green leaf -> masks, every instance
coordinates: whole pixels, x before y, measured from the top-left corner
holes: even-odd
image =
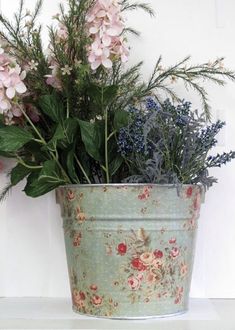
[[[55,184],[56,186],[61,185],[66,183],[64,179],[62,178],[61,171],[59,167],[56,162],[57,161],[51,160],[47,160],[43,165],[43,167],[38,178],[39,182],[45,182],[51,184]]]
[[[43,146],[42,147],[40,146],[42,145],[35,141],[31,141],[25,146],[26,148],[28,153],[32,155],[35,161],[36,164],[41,163],[47,160],[48,160],[48,149]],[[34,165],[33,163],[32,165]]]
[[[48,183],[44,182],[45,183],[39,182],[38,178],[38,174],[34,173],[31,173],[27,179],[27,183],[24,189],[24,193],[25,192],[27,196],[35,198],[43,195],[53,190],[57,187],[53,184]]]
[[[49,147],[56,148],[57,146],[63,149],[68,148],[68,146],[72,144],[77,136],[78,124],[77,120],[71,119],[73,118],[69,118],[67,119],[61,123],[59,123],[57,127],[54,135],[48,144]]]
[[[44,95],[39,98],[39,105],[42,111],[55,122],[57,123],[62,122],[66,117],[64,106],[63,104],[54,93],[50,95]]]
[[[4,152],[12,152],[16,151],[21,148],[27,143],[31,140],[33,139],[33,135],[29,132],[25,130],[18,127],[12,126],[6,126],[8,127],[0,128],[0,150]]]
[[[128,125],[129,119],[129,114],[128,112],[123,110],[118,110],[120,111],[116,111],[114,117],[114,128],[118,131],[121,129],[119,128],[126,127]]]
[[[124,160],[122,157],[123,156],[118,155],[109,165],[109,171],[112,177],[115,173],[116,173],[122,164]]]
[[[100,108],[103,109],[105,108],[112,103],[116,96],[117,96],[118,90],[119,87],[117,85],[105,86],[99,86],[94,84],[90,86],[90,87],[88,90],[88,94],[93,102]]]
[[[15,186],[16,185],[27,176],[32,172],[32,169],[27,168],[24,166],[20,164],[18,164],[12,169],[11,174],[11,184]]]
[[[7,158],[15,158],[15,154],[14,153],[6,152],[0,150],[0,156]],[[1,147],[1,143],[0,141],[0,145]]]
[[[66,182],[61,177],[60,169],[59,168],[55,161],[51,160],[45,162],[42,170],[40,171],[34,171],[36,172],[30,174],[27,179],[27,183],[24,189],[25,193],[29,196],[34,198],[45,194],[61,185],[64,185]]]
[[[79,123],[81,131],[81,136],[87,152],[91,157],[98,161],[103,161],[104,156],[104,139],[105,135],[104,124],[103,122],[98,122],[92,123],[80,120],[79,119]]]

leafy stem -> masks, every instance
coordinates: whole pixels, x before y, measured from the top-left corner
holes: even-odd
[[[47,144],[45,140],[42,136],[39,131],[33,123],[27,114],[24,110],[22,106],[21,105],[20,109],[24,116],[31,126],[35,132],[38,136],[40,140],[37,141],[39,141],[43,144],[45,145]]]
[[[105,125],[105,160],[106,176],[106,180],[108,184],[110,182],[109,171],[109,167],[108,150],[108,142],[109,138],[108,133],[108,111],[107,106],[104,113]]]
[[[113,131],[112,134],[111,132],[107,138],[108,142],[117,132],[117,130]]]
[[[91,182],[87,174],[78,158],[76,154],[74,156],[77,163],[79,167],[86,179],[89,184],[91,184]]]
[[[18,155],[16,156],[17,158],[18,163],[29,169],[35,170],[38,169],[42,169],[43,167],[44,166],[38,165],[39,166],[35,165],[29,165],[25,163],[23,159],[19,156]]]
[[[22,107],[20,107],[20,109],[22,112],[24,116],[31,126],[37,135],[38,135],[39,139],[38,141],[40,141],[43,145],[47,146],[47,143],[38,130]],[[66,181],[66,182],[71,183],[72,183],[70,179],[63,168],[59,161],[57,151],[55,155],[55,153],[51,151],[49,151],[49,153],[53,159],[58,165],[59,166]]]

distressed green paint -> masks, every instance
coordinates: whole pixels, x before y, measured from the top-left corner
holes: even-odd
[[[180,313],[186,311],[188,307],[188,300],[193,262],[197,223],[203,192],[200,186],[183,185],[178,195],[176,188],[170,185],[76,185],[62,187],[57,190],[57,196],[60,203],[64,225],[65,241],[74,311],[84,314],[103,317],[124,318],[137,318],[159,316]]]

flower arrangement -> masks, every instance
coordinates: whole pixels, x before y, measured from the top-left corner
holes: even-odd
[[[210,124],[210,110],[206,92],[202,84],[205,81],[211,81],[221,85],[225,84],[225,78],[235,81],[235,73],[223,67],[221,59],[199,65],[191,65],[189,56],[171,67],[163,69],[161,56],[158,60],[151,76],[147,82],[141,81],[141,72],[142,62],[132,66],[126,64],[130,52],[127,40],[128,33],[138,33],[126,26],[125,13],[129,10],[142,9],[153,17],[153,10],[146,3],[137,3],[126,0],[67,0],[66,5],[60,4],[60,13],[53,17],[54,24],[49,28],[50,43],[45,50],[41,38],[41,25],[37,22],[42,5],[42,0],[37,2],[34,12],[27,11],[22,0],[19,9],[15,16],[15,22],[11,23],[6,17],[0,15],[1,28],[0,73],[0,156],[16,159],[16,165],[9,174],[10,182],[1,195],[2,200],[10,189],[26,178],[27,182],[24,191],[28,196],[35,197],[45,194],[59,186],[68,184],[137,182],[168,183],[202,183],[209,187],[216,179],[209,177],[208,169],[214,166],[219,166],[235,158],[234,152],[213,156],[207,154],[216,143],[215,136],[225,124],[219,121],[214,124]],[[202,100],[202,114],[193,111],[190,104],[180,100],[172,87],[172,82],[182,80],[187,88],[192,88],[197,92]]]

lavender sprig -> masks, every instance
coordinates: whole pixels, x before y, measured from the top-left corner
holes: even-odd
[[[234,151],[230,151],[229,153],[218,154],[215,156],[209,156],[206,161],[206,166],[207,168],[216,167],[221,167],[223,165],[227,164],[227,163],[232,161],[232,159],[235,159],[235,153]]]
[[[225,122],[219,120],[215,123],[208,125],[204,115],[199,115],[197,111],[192,111],[190,102],[183,101],[176,105],[172,104],[169,99],[165,100],[161,105],[151,98],[147,98],[145,103],[142,103],[140,108],[133,107],[129,109],[132,119],[128,126],[121,129],[118,138],[119,151],[122,155],[132,167],[131,174],[125,181],[130,182],[157,183],[179,184],[201,183],[208,188],[212,186],[217,180],[209,175],[208,169],[214,167],[220,167],[235,158],[235,152],[225,153],[207,157],[208,153],[217,143],[216,136],[224,126]]]

